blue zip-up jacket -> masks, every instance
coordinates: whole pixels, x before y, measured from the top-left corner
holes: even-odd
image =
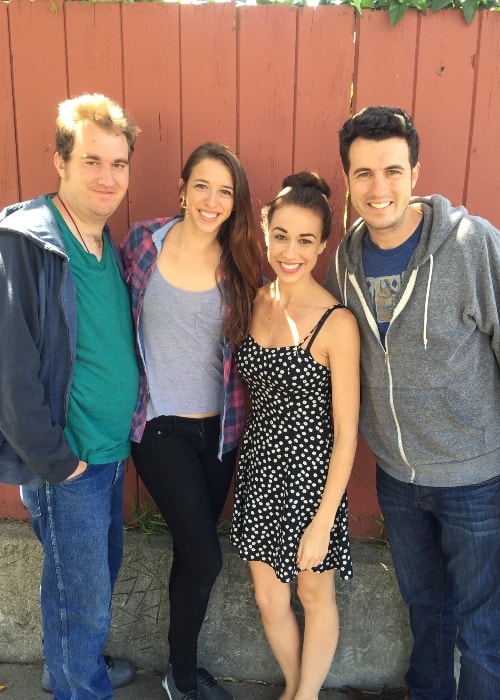
[[[76,351],[77,308],[75,285],[58,225],[46,200],[46,194],[35,199],[12,205],[0,212],[0,483],[25,484],[35,488],[46,482],[56,483],[64,480],[74,472],[79,460],[65,439],[64,429]],[[112,246],[121,272],[123,268],[117,250]],[[107,226],[104,233],[110,238]]]
[[[360,431],[375,455],[380,467],[400,481],[435,487],[472,485],[496,477],[500,471],[500,233],[489,221],[468,214],[464,207],[452,207],[447,199],[439,195],[411,199],[423,209],[423,229],[421,239],[409,263],[386,336],[385,348],[382,344],[366,282],[362,259],[362,242],[367,228],[361,218],[346,233],[328,269],[326,287],[353,312],[358,321],[361,337],[361,381],[362,387]]]

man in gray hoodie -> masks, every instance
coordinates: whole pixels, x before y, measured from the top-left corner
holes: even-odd
[[[409,116],[399,108],[369,107],[347,120],[340,132],[340,153],[352,205],[362,217],[349,229],[330,265],[325,286],[357,316],[361,334],[362,394],[360,429],[377,459],[377,489],[402,595],[409,607],[413,646],[406,682],[410,700],[496,700],[500,699],[500,234],[490,222],[468,214],[464,207],[453,207],[443,196],[411,197],[419,172],[419,137]],[[455,644],[462,654],[458,694],[454,674]]]

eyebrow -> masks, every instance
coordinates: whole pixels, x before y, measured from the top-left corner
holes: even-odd
[[[280,231],[284,233],[288,233],[287,229],[281,226],[275,225],[277,226],[272,227],[271,231]],[[310,232],[304,232],[299,234],[299,236],[304,237],[309,237],[314,238],[318,237],[314,233]]]
[[[194,179],[195,184],[196,183],[210,184],[210,181],[206,179],[202,178],[198,178]],[[234,191],[234,187],[231,183],[231,185],[220,185],[221,188],[228,189]]]
[[[102,160],[99,156],[91,154],[87,154],[83,153],[81,157],[82,160],[92,160],[100,162]],[[129,159],[125,159],[120,158],[113,160],[113,163],[124,164],[129,164]]]
[[[363,172],[368,171],[372,173],[373,169],[367,166],[360,166],[354,170],[352,174],[354,175],[360,172]],[[384,171],[394,169],[404,170],[405,168],[406,167],[400,164],[392,164],[394,165],[389,165],[384,167],[383,169]]]

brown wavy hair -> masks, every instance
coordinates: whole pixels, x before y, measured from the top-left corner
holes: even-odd
[[[219,161],[228,168],[232,177],[234,189],[234,206],[231,215],[223,224],[218,234],[218,241],[222,250],[217,272],[217,279],[223,280],[224,288],[220,290],[228,308],[224,323],[224,334],[233,349],[237,348],[243,341],[249,332],[253,302],[261,280],[261,249],[256,234],[256,228],[251,203],[251,198],[246,174],[242,165],[235,153],[227,146],[212,142],[206,142],[197,147],[188,158],[181,172],[182,182],[187,183],[194,167],[203,160],[208,159]],[[183,185],[180,190],[181,204],[183,197]]]

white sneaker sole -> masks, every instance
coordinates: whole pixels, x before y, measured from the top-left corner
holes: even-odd
[[[173,700],[167,685],[166,678],[163,678],[162,681],[162,687],[165,689],[168,696],[169,700]]]

